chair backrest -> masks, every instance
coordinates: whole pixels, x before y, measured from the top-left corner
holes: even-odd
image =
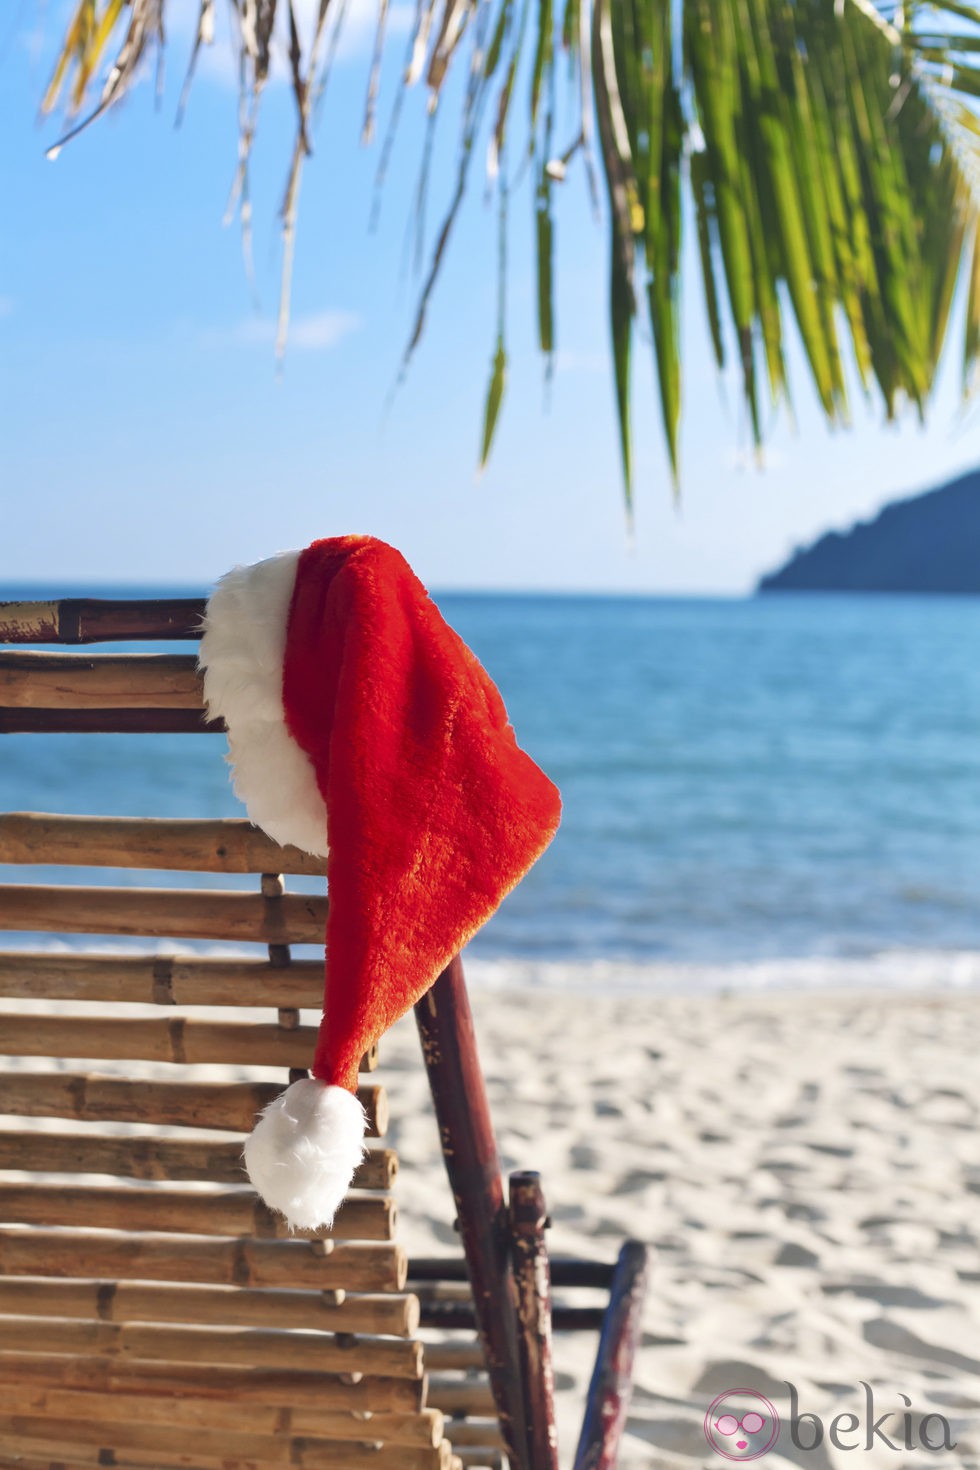
[[[286,891],[286,877],[319,875],[314,860],[271,842],[244,822],[9,813],[0,817],[0,863],[126,871],[126,881],[0,885],[0,929],[36,935],[124,937],[127,949],[10,947],[0,962],[0,1465],[279,1466],[437,1470],[460,1464],[445,1438],[442,1413],[428,1408],[417,1296],[405,1292],[406,1258],[395,1239],[395,1152],[374,1142],[331,1231],[289,1233],[249,1188],[241,1166],[242,1139],[257,1114],[311,1058],[316,1029],[301,1016],[322,1004],[322,960],[292,959],[290,945],[323,944],[326,894]],[[0,653],[0,731],[166,731],[207,729],[192,654]],[[77,600],[0,608],[0,640],[41,643],[196,636],[199,602],[107,604]],[[373,1141],[385,1135],[388,1100],[365,1057],[360,1093]],[[229,942],[241,952],[163,954],[159,940]],[[200,874],[254,874],[253,890],[200,887]],[[143,886],[140,873],[187,873],[177,887]]]

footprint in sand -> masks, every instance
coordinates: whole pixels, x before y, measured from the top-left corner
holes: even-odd
[[[820,1264],[818,1255],[796,1242],[785,1242],[774,1258],[773,1264],[780,1266],[814,1269]]]
[[[884,1307],[894,1307],[918,1310],[936,1310],[949,1304],[942,1299],[928,1295],[913,1287],[884,1282],[826,1282],[821,1285],[821,1291],[828,1296],[850,1295],[874,1301]]]
[[[952,1349],[931,1343],[892,1320],[884,1318],[875,1318],[863,1323],[863,1335],[871,1345],[891,1352],[946,1365],[976,1375],[980,1375],[980,1361]]]
[[[650,1185],[664,1182],[668,1177],[665,1171],[652,1171],[640,1169],[636,1169],[628,1172],[619,1179],[614,1188],[614,1193],[618,1195],[640,1193]]]

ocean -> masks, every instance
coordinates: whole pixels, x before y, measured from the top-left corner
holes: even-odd
[[[563,826],[550,849],[469,948],[469,973],[481,985],[536,984],[583,990],[708,990],[784,986],[971,986],[980,984],[980,599],[792,594],[740,600],[436,594],[443,613],[475,650],[502,691],[521,743],[561,787]],[[0,738],[0,809],[171,816],[241,815],[222,758],[221,736],[6,735]],[[73,871],[72,881],[185,882],[181,875]],[[119,949],[125,942],[17,934],[12,943]],[[6,868],[9,881],[61,881],[63,870]],[[43,589],[6,587],[0,597],[44,595]],[[122,589],[86,588],[87,595],[122,595]],[[249,886],[251,880],[221,878],[215,886]]]

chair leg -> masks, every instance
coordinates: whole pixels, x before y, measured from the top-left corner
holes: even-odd
[[[458,955],[414,1008],[470,1280],[476,1318],[511,1470],[532,1470],[527,1456],[527,1431],[522,1387],[515,1286],[511,1261],[508,1220],[499,1161],[461,963]]]
[[[510,1174],[510,1223],[520,1336],[520,1346],[527,1423],[529,1460],[532,1470],[558,1470],[557,1428],[555,1423],[550,1270],[544,1235],[547,1215],[539,1173],[527,1171]]]
[[[647,1286],[649,1252],[645,1244],[628,1240],[622,1247],[613,1279],[588,1396],[585,1418],[572,1470],[615,1470],[620,1440],[626,1422],[631,1394],[633,1361],[641,1330],[641,1313]]]

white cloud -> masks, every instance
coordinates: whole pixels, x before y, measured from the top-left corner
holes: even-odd
[[[287,358],[291,352],[321,352],[331,350],[345,338],[359,329],[362,323],[358,315],[348,311],[329,309],[292,318],[290,323],[286,347]],[[212,349],[248,345],[259,345],[272,349],[276,335],[276,326],[274,320],[256,315],[245,319],[230,329],[207,330],[199,334],[198,341],[201,346]]]
[[[318,313],[312,313],[298,319],[290,327],[288,345],[300,351],[321,351],[330,349],[361,326],[360,318],[354,313],[328,310]]]

